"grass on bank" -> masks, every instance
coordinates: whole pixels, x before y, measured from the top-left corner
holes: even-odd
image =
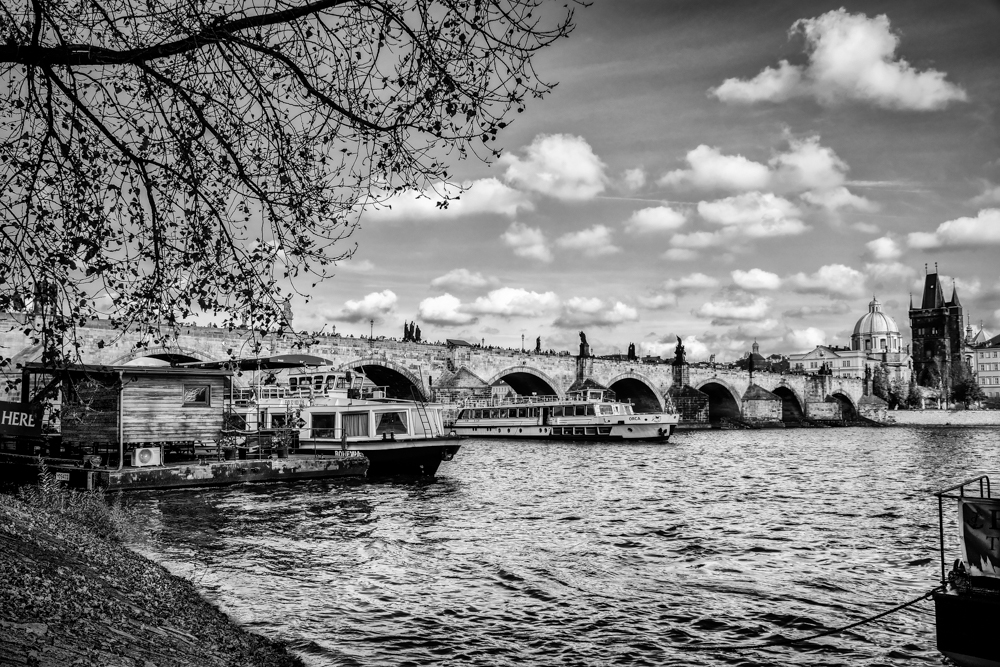
[[[136,510],[123,501],[121,491],[111,496],[100,489],[84,490],[74,490],[63,487],[48,468],[43,458],[38,458],[39,475],[37,485],[19,487],[17,494],[18,499],[29,507],[56,513],[73,522],[84,527],[99,537],[117,543],[123,543],[141,540],[144,535]]]

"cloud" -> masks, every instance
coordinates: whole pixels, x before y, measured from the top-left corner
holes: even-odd
[[[809,228],[797,217],[802,213],[797,207],[786,199],[770,193],[750,192],[710,202],[702,201],[697,204],[698,214],[707,222],[722,226],[721,230],[713,232],[699,231],[686,234],[676,234],[671,239],[671,246],[692,249],[698,249],[730,244],[742,239],[762,238],[801,234]]]
[[[556,242],[560,247],[580,252],[587,257],[597,257],[621,252],[621,248],[614,245],[611,240],[611,229],[598,223],[592,227],[563,235]]]
[[[826,334],[823,330],[813,327],[809,327],[804,329],[798,329],[790,330],[785,336],[785,344],[792,350],[800,352],[804,352],[814,349],[819,345],[825,345],[827,338]]]
[[[565,302],[561,314],[552,325],[563,328],[572,328],[589,326],[604,327],[609,327],[628,322],[639,321],[637,309],[626,305],[619,301],[610,307],[603,300],[596,298],[572,297]]]
[[[866,243],[867,252],[873,259],[879,262],[885,262],[895,260],[902,256],[902,251],[894,239],[888,236],[883,236]]]
[[[832,303],[824,305],[807,305],[784,311],[781,315],[785,318],[803,318],[816,316],[843,315],[852,312],[851,305],[844,301],[836,301]]]
[[[868,222],[856,222],[851,224],[851,228],[857,231],[864,233],[875,234],[880,232],[880,228],[876,225],[872,223]]]
[[[713,325],[722,325],[731,323],[735,321],[749,321],[765,319],[770,307],[771,302],[769,298],[755,295],[737,289],[727,289],[714,297],[714,299],[703,304],[693,313],[697,316],[712,319]]]
[[[535,317],[544,315],[552,312],[559,308],[560,301],[557,295],[551,291],[540,293],[519,288],[504,287],[492,291],[485,297],[479,297],[473,303],[463,307],[463,311],[468,313],[509,317],[519,316],[528,317]]]
[[[939,279],[940,283],[946,291],[945,297],[950,300],[952,287],[957,287],[960,299],[963,297],[975,297],[979,295],[983,288],[981,281],[977,278],[970,280],[958,277],[954,277],[943,274],[939,274]],[[924,277],[918,277],[913,281],[912,286],[917,299],[922,292],[924,285]]]
[[[656,294],[638,297],[637,300],[640,306],[654,310],[660,310],[677,306],[678,301],[677,294],[668,293],[666,294]]]
[[[525,150],[527,156],[523,159],[514,154],[506,153],[499,158],[498,163],[507,167],[504,177],[506,181],[520,188],[564,200],[589,200],[604,190],[606,179],[604,172],[605,166],[582,137],[563,134],[538,135]]]
[[[384,205],[364,211],[363,218],[367,221],[384,222],[438,220],[449,220],[479,214],[491,214],[513,217],[520,211],[532,211],[534,206],[524,193],[505,185],[495,178],[486,178],[464,184],[464,191],[451,184],[439,182],[427,190],[403,192],[392,197]],[[445,209],[441,206],[446,200],[446,196],[452,197]]]
[[[916,270],[912,267],[908,265],[893,261],[867,263],[865,266],[865,272],[876,287],[881,287],[892,286],[911,281],[916,274]]]
[[[646,208],[633,212],[629,219],[624,223],[626,232],[634,234],[647,234],[673,231],[684,225],[686,221],[686,214],[667,206],[659,206]]]
[[[461,312],[461,303],[458,298],[448,293],[436,297],[426,298],[420,302],[418,309],[418,320],[440,326],[460,326],[475,323],[477,318],[467,313]]]
[[[769,67],[750,80],[730,78],[708,93],[727,103],[783,102],[795,97],[811,97],[822,105],[833,106],[849,101],[868,103],[884,109],[920,111],[939,110],[956,101],[965,101],[968,97],[963,89],[945,80],[945,73],[932,69],[918,71],[905,60],[896,56],[900,38],[891,31],[889,19],[885,14],[870,18],[863,14],[851,14],[842,8],[811,19],[800,19],[791,26],[790,35],[802,34],[808,62],[800,67],[782,59],[777,69]]]
[[[671,334],[655,342],[640,342],[639,347],[642,354],[666,358],[673,358],[676,348],[676,337]],[[685,350],[685,357],[689,362],[700,361],[707,361],[710,357],[709,347],[692,334],[682,339]]]
[[[690,168],[670,171],[658,180],[660,185],[675,186],[689,185],[698,189],[709,190],[719,189],[733,191],[743,191],[767,188],[771,180],[771,175],[767,166],[739,155],[725,155],[717,148],[702,144],[687,153],[685,158]]]
[[[907,240],[909,247],[917,249],[962,248],[981,248],[985,246],[1000,245],[1000,208],[982,209],[975,218],[963,217],[941,223],[934,232],[915,232],[908,234]]]
[[[676,247],[666,250],[662,255],[662,257],[667,260],[680,262],[683,261],[692,261],[696,259],[700,256],[696,251],[689,249]]]
[[[983,183],[983,192],[970,200],[973,205],[980,206],[992,204],[1000,204],[1000,185],[995,186],[988,182]]]
[[[781,284],[781,280],[778,275],[756,268],[747,271],[737,270],[731,271],[731,276],[735,284],[739,287],[748,291],[765,290],[774,290],[779,288]]]
[[[867,212],[878,210],[878,205],[864,197],[851,193],[846,187],[840,186],[829,190],[819,190],[806,192],[801,195],[802,200],[816,207],[832,211],[848,207]]]
[[[476,289],[491,286],[497,286],[499,282],[496,277],[485,277],[482,273],[478,272],[473,273],[464,268],[458,268],[452,270],[445,274],[434,279],[430,283],[432,287],[440,288],[463,289]]]
[[[359,301],[350,300],[346,301],[343,308],[335,318],[343,321],[355,323],[372,319],[380,321],[394,311],[398,300],[396,294],[387,289],[381,292],[372,292]]]
[[[539,228],[531,228],[520,222],[513,222],[501,237],[505,244],[513,249],[515,255],[544,262],[551,262],[553,257],[543,233]]]
[[[638,168],[628,169],[623,172],[621,180],[625,189],[633,192],[642,188],[646,182],[646,175],[644,169],[640,167]]]
[[[864,274],[850,267],[839,264],[831,264],[822,267],[812,274],[799,273],[787,277],[785,282],[793,288],[795,292],[822,294],[830,297],[853,298],[865,295],[866,291]]]
[[[664,288],[668,291],[675,292],[680,294],[702,290],[713,289],[719,285],[719,281],[716,279],[703,273],[696,272],[686,276],[666,280],[663,284]]]

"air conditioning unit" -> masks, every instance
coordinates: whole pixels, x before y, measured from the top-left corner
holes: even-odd
[[[140,447],[132,451],[132,466],[136,467],[155,466],[162,465],[162,452],[161,447]]]

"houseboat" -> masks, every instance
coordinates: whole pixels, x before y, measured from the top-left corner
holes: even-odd
[[[368,477],[400,474],[427,476],[435,475],[441,462],[451,460],[460,448],[460,438],[443,426],[442,405],[421,401],[390,398],[388,388],[373,383],[361,372],[299,369],[289,372],[286,383],[267,375],[264,380],[242,389],[233,388],[232,401],[233,409],[252,444],[252,434],[290,429],[295,433],[294,451],[322,455],[348,450],[361,451],[370,461]]]
[[[568,392],[566,398],[551,396],[515,396],[507,398],[465,402],[449,425],[459,436],[604,441],[610,440],[667,441],[678,423],[678,415],[666,412],[636,413],[631,404],[617,401],[612,391],[589,388],[580,391]]]
[[[935,493],[938,500],[940,547],[940,587],[934,594],[937,649],[959,667],[1000,667],[1000,644],[995,633],[997,621],[1000,617],[1000,498],[992,496],[989,476],[980,475]],[[952,569],[947,571],[945,524],[958,527],[959,558],[953,561]]]

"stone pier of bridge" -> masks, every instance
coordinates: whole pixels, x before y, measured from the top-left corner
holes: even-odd
[[[469,397],[490,397],[500,388],[524,395],[564,395],[586,379],[615,392],[619,400],[630,400],[638,411],[676,410],[681,416],[681,426],[696,428],[729,423],[785,425],[852,420],[860,416],[878,418],[878,400],[865,395],[863,379],[797,374],[754,373],[752,382],[747,372],[719,366],[658,364],[579,357],[566,353],[547,354],[463,344],[418,343],[328,335],[314,336],[306,348],[298,337],[196,326],[183,327],[168,345],[151,345],[141,332],[116,333],[105,320],[96,320],[76,329],[80,362],[98,365],[140,365],[153,359],[172,362],[221,360],[255,356],[252,351],[259,344],[261,357],[292,353],[307,353],[325,358],[333,369],[362,370],[374,383],[388,386],[392,395],[402,398],[419,397],[453,404]],[[18,377],[17,365],[41,359],[41,346],[23,333],[24,314],[0,314],[0,354],[11,361],[3,368],[10,377]],[[252,375],[233,378],[238,385],[253,382]]]

